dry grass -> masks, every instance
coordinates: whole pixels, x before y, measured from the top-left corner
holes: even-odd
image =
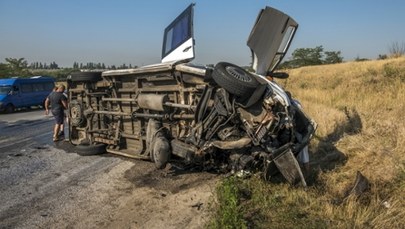
[[[317,134],[317,138],[312,145],[314,156],[320,151],[326,154],[320,146],[320,141],[327,141],[348,158],[340,174],[354,174],[356,170],[360,171],[373,182],[386,182],[392,180],[404,166],[405,156],[405,58],[392,59],[376,61],[354,62],[332,65],[300,68],[290,71],[290,78],[284,84],[285,88],[292,91],[304,106],[306,111],[320,125]]]
[[[247,217],[255,226],[265,228],[404,228],[405,220],[405,57],[400,58],[374,61],[352,62],[330,65],[305,67],[288,71],[291,77],[286,80],[279,80],[279,83],[292,93],[303,105],[305,110],[319,125],[316,134],[310,146],[312,161],[312,186],[305,190],[298,188],[291,188],[284,184],[265,184],[259,179],[251,179],[243,182],[244,188],[251,192],[251,196],[245,204],[246,212],[258,211],[255,217]],[[370,189],[358,198],[344,198],[355,179],[358,170],[370,181]]]
[[[392,59],[375,61],[355,62],[324,66],[306,67],[289,71],[291,77],[283,84],[287,89],[293,91],[296,97],[301,101],[309,115],[318,122],[319,128],[316,135],[316,139],[311,146],[314,160],[313,165],[323,168],[317,179],[323,190],[321,198],[330,199],[343,196],[354,179],[358,170],[370,180],[371,187],[365,204],[351,198],[340,205],[324,204],[324,217],[332,220],[337,227],[363,227],[368,226],[380,228],[398,228],[405,225],[405,194],[403,189],[405,180],[405,58]],[[382,206],[385,201],[389,208]],[[342,157],[329,156],[338,154]],[[335,163],[332,159],[338,159]]]

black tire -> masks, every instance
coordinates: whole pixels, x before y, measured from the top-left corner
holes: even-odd
[[[102,72],[73,72],[68,79],[72,81],[73,82],[96,82],[101,80],[102,78],[101,76]]]
[[[93,145],[76,145],[76,153],[82,156],[87,156],[104,154],[106,151],[106,145],[104,144],[97,144]]]
[[[9,114],[14,112],[15,110],[15,109],[14,105],[10,104],[7,104],[5,108],[5,113]]]
[[[254,91],[258,87],[259,83],[252,75],[242,68],[236,65],[230,63],[224,62],[220,62],[216,64],[216,65],[212,76],[215,82],[226,90],[231,94],[235,95],[239,97],[243,97],[250,96]]]
[[[152,157],[154,162],[157,169],[161,169],[165,168],[170,158],[170,147],[169,143],[167,139],[163,137],[156,137],[155,141],[154,142],[152,153],[153,155]]]

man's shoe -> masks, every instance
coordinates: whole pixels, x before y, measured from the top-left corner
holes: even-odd
[[[53,142],[56,142],[60,140],[57,136],[54,136],[53,138]]]

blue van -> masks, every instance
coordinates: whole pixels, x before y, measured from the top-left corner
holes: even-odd
[[[29,78],[18,78],[0,79],[0,112],[12,113],[15,109],[20,108],[40,105],[44,105],[44,102],[46,98],[52,91],[54,87],[55,83],[54,79],[50,77],[36,76]]]

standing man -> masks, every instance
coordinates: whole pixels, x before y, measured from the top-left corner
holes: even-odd
[[[51,105],[51,112],[53,115],[55,119],[55,124],[54,128],[53,141],[57,141],[60,140],[58,135],[60,130],[63,125],[64,119],[64,110],[67,109],[67,99],[65,95],[63,93],[65,89],[65,85],[60,85],[56,91],[50,94],[47,98],[45,102],[45,110],[46,108],[45,114],[48,115],[49,113],[49,105]]]
[[[59,137],[63,137],[64,135],[64,126],[63,122],[60,126],[60,130],[58,136]],[[56,92],[58,90],[59,86],[57,85],[56,84],[52,91],[47,97],[47,100],[51,94]],[[66,98],[68,97],[64,94]]]

